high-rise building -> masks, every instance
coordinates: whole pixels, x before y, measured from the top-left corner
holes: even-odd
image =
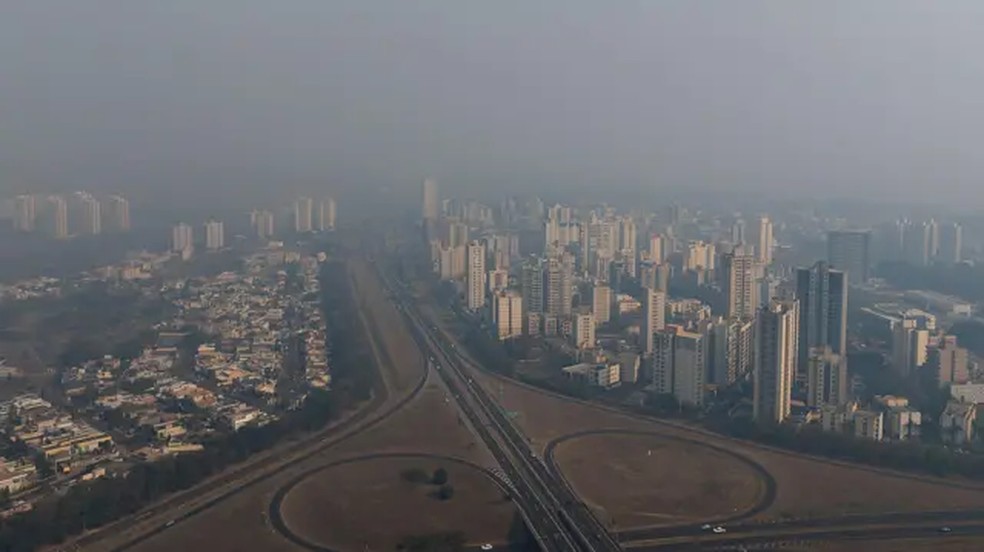
[[[849,283],[865,283],[869,278],[870,261],[869,252],[871,237],[871,232],[867,230],[842,230],[828,232],[828,261],[831,267],[846,272]]]
[[[490,292],[495,293],[504,290],[509,287],[509,274],[507,270],[501,269],[493,269],[488,272],[487,280],[487,284]]]
[[[477,311],[486,305],[485,283],[486,271],[485,264],[486,257],[485,246],[482,242],[475,240],[470,243],[467,247],[466,303],[468,310]]]
[[[307,233],[313,231],[313,209],[314,203],[311,198],[303,197],[294,202],[294,213],[295,231],[299,233]]]
[[[939,385],[967,383],[970,379],[969,370],[969,357],[967,349],[958,346],[957,336],[948,335],[943,337],[940,344],[933,349],[930,361],[937,381]]]
[[[755,323],[753,319],[724,318],[720,317],[708,324],[706,329],[710,339],[709,346],[709,354],[710,376],[711,382],[718,385],[727,386],[744,377],[752,371],[754,346],[753,340]]]
[[[812,348],[806,356],[807,386],[807,405],[815,407],[826,405],[840,405],[847,402],[847,371],[844,363],[845,357],[832,351],[828,345]],[[801,349],[804,344],[800,343]]]
[[[808,356],[813,353],[813,349],[826,346],[839,357],[839,365],[846,368],[846,338],[848,285],[844,272],[830,268],[826,262],[821,261],[816,263],[810,268],[801,268],[797,270],[796,288],[796,298],[799,303],[799,356],[798,363],[801,381],[805,380]]]
[[[493,322],[499,340],[505,340],[523,335],[523,317],[522,296],[514,290],[504,290],[494,294],[492,314]]]
[[[773,225],[768,217],[762,216],[759,221],[759,226],[757,250],[757,259],[762,265],[767,266],[772,265],[774,241],[773,230]]]
[[[571,315],[573,294],[573,259],[569,254],[564,254],[559,257],[552,257],[548,259],[543,273],[544,277],[544,309],[545,313],[556,317],[567,316]]]
[[[687,245],[685,253],[683,267],[685,271],[694,271],[700,269],[711,270],[715,270],[716,249],[714,244],[692,239]]]
[[[596,346],[595,327],[595,319],[593,313],[588,309],[581,308],[573,315],[573,325],[571,337],[573,345],[579,349],[592,349]]]
[[[937,260],[942,263],[949,264],[955,264],[962,262],[962,227],[959,223],[945,224],[940,229],[939,235],[940,239],[939,250]]]
[[[78,196],[78,200],[81,208],[81,221],[80,232],[89,235],[97,235],[101,233],[102,227],[101,205],[96,198],[86,193]]]
[[[708,345],[707,336],[701,333],[686,331],[681,327],[672,325],[654,333],[652,357],[653,367],[653,383],[657,393],[672,394],[680,403],[700,407],[704,401],[704,392],[708,358]]]
[[[918,266],[927,266],[932,258],[932,226],[928,223],[914,223],[910,222],[904,227],[903,234],[903,260],[911,264]]]
[[[426,221],[434,221],[438,220],[440,213],[440,202],[437,181],[431,178],[427,178],[423,183],[422,188],[422,218]]]
[[[48,217],[51,223],[51,233],[54,238],[61,239],[67,238],[69,234],[68,207],[67,202],[63,196],[53,195],[48,197],[47,201],[48,205],[46,210],[50,213]]]
[[[747,244],[746,225],[745,221],[739,217],[732,225],[731,230],[731,243],[736,246],[740,245]]]
[[[218,250],[224,248],[224,225],[222,221],[210,220],[205,223],[206,247],[209,250]]]
[[[274,213],[268,210],[258,211],[253,214],[253,226],[256,232],[257,237],[261,240],[269,240],[274,234],[275,221],[274,217]]]
[[[596,324],[605,324],[611,321],[611,307],[612,299],[610,287],[602,283],[596,282],[592,289],[592,309],[594,313],[594,317]]]
[[[334,198],[326,198],[319,203],[318,208],[316,225],[319,232],[334,231],[336,224],[336,210],[337,206]]]
[[[650,289],[643,289],[643,302],[642,345],[646,354],[652,354],[654,351],[654,335],[665,327],[666,305],[666,293]]]
[[[108,219],[112,228],[118,231],[128,231],[130,228],[130,210],[129,201],[121,196],[117,195],[113,195],[108,198]]]
[[[793,380],[797,371],[798,349],[798,304],[795,300],[791,301],[772,300],[768,305],[762,307],[758,313],[755,337],[755,364],[753,410],[754,420],[762,422],[781,423],[787,419],[790,413]]]
[[[651,235],[649,243],[648,257],[651,262],[657,264],[662,264],[666,256],[664,239],[661,234],[656,233]]]
[[[173,227],[172,232],[172,251],[181,252],[192,249],[193,245],[193,230],[191,226],[185,223],[181,223]]]
[[[727,306],[727,318],[751,319],[755,317],[756,310],[759,306],[758,292],[759,288],[756,281],[756,259],[750,255],[729,253],[722,256],[722,270],[724,274],[725,286],[724,290]]]
[[[460,245],[466,245],[469,241],[469,228],[467,224],[456,220],[449,220],[446,225],[447,231],[447,241],[452,248]]]
[[[523,296],[523,304],[527,313],[544,313],[544,278],[542,260],[538,258],[534,257],[526,260],[523,265],[521,275],[521,289]]]
[[[928,359],[929,330],[920,327],[917,319],[904,317],[901,321],[894,325],[892,337],[892,363],[901,376],[907,378],[920,368],[925,365]]]
[[[15,229],[22,232],[32,232],[36,229],[37,209],[37,200],[35,196],[26,194],[18,196],[15,201],[14,224]]]

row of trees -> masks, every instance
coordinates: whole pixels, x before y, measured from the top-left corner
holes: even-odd
[[[26,552],[47,545],[60,543],[67,537],[103,525],[136,512],[143,507],[173,492],[186,489],[258,452],[268,449],[289,437],[321,428],[328,422],[339,417],[343,412],[371,395],[373,382],[372,363],[365,334],[360,325],[349,323],[357,314],[343,265],[336,263],[322,267],[321,286],[332,356],[333,387],[329,390],[311,390],[300,408],[265,426],[244,428],[237,432],[216,436],[206,444],[203,451],[136,465],[123,476],[97,480],[72,487],[63,495],[52,496],[37,503],[33,511],[0,521],[0,552]]]

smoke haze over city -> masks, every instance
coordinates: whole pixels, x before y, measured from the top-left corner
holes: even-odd
[[[278,3],[244,0],[129,2],[3,1],[0,34],[0,184],[6,194],[33,189],[90,189],[165,197],[174,189],[219,194],[235,191],[264,196],[284,190],[392,190],[412,198],[424,176],[436,176],[446,190],[479,195],[494,186],[497,191],[598,189],[667,190],[685,188],[762,191],[791,196],[876,196],[890,192],[898,199],[922,200],[931,187],[932,201],[951,204],[978,203],[984,163],[976,148],[982,141],[983,62],[979,30],[984,4],[974,1],[692,2],[434,2],[297,1]]]

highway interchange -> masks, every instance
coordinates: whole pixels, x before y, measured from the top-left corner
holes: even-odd
[[[844,542],[872,539],[945,538],[952,536],[984,536],[984,510],[972,510],[855,515],[770,522],[742,522],[752,516],[749,512],[713,523],[726,523],[727,534],[710,534],[705,523],[663,528],[639,528],[610,533],[581,501],[548,456],[539,459],[517,427],[482,386],[473,381],[466,366],[470,365],[447,336],[428,322],[405,287],[376,265],[376,270],[422,351],[429,359],[429,368],[439,375],[470,425],[503,470],[484,470],[507,487],[536,541],[544,551],[613,551],[622,549],[641,550],[750,550],[772,548],[805,541]],[[112,550],[128,550],[248,488],[271,473],[298,463],[389,418],[415,397],[426,382],[425,373],[412,391],[378,413],[376,408],[366,408],[347,422],[289,447],[290,453],[261,461],[191,492],[205,499],[195,503],[175,496],[143,512],[128,523],[169,514],[173,517]],[[102,539],[101,530],[79,540],[73,550]],[[385,398],[377,395],[372,402],[381,407]]]

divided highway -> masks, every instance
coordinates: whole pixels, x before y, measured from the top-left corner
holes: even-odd
[[[453,346],[445,342],[442,336],[426,323],[406,291],[380,270],[380,275],[392,294],[400,310],[407,319],[419,344],[430,356],[431,365],[439,374],[474,429],[500,465],[515,491],[514,498],[519,504],[529,526],[541,548],[546,552],[595,551],[600,552],[621,550],[618,544],[598,520],[564,483],[552,475],[542,461],[530,447],[526,439],[484,389],[470,378],[454,353]]]

